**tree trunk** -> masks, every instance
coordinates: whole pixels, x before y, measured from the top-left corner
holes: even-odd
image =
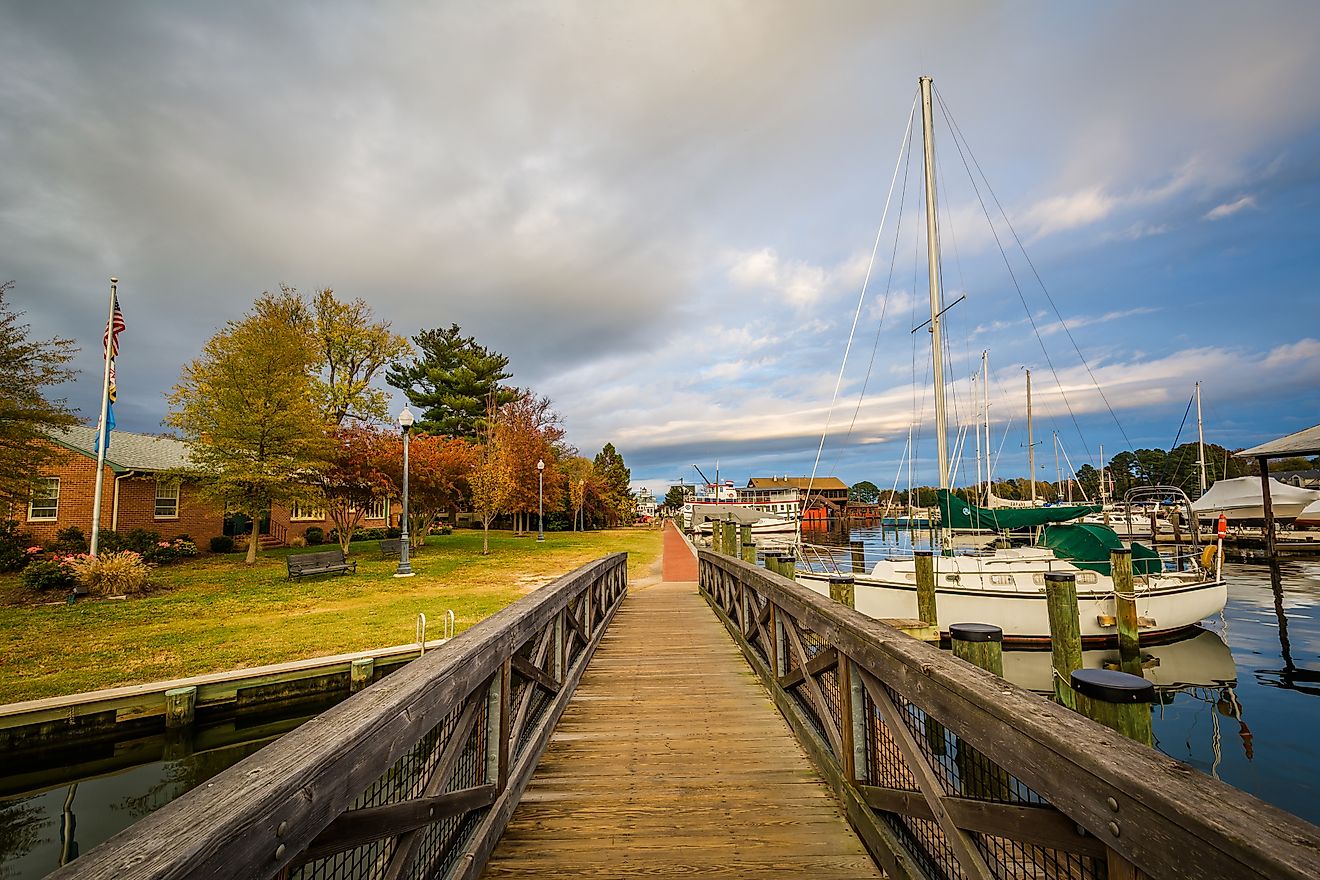
[[[246,564],[251,565],[255,563],[259,541],[259,533],[258,535],[260,515],[252,518],[249,543],[245,560]]]
[[[482,555],[488,555],[489,553],[488,543],[489,521],[488,519],[483,519],[483,546]]]

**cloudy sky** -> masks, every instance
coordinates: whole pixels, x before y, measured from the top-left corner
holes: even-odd
[[[515,381],[551,397],[584,454],[614,441],[639,481],[657,487],[720,463],[721,477],[810,473],[828,422],[819,473],[893,483],[915,421],[917,478],[933,480],[929,339],[926,277],[920,140],[904,141],[919,75],[934,76],[944,282],[946,313],[951,425],[977,418],[979,353],[989,350],[992,441],[1002,476],[1025,472],[1024,367],[1032,370],[1044,478],[1053,478],[1052,431],[1075,467],[1108,450],[1195,438],[1194,416],[1182,424],[1194,382],[1203,382],[1208,440],[1240,447],[1320,422],[1320,7],[1309,3],[918,4],[683,0],[676,2],[401,3],[0,2],[0,273],[36,334],[73,336],[83,348],[68,398],[94,420],[108,277],[117,274],[128,327],[119,366],[121,429],[160,432],[165,392],[211,332],[281,283],[364,298],[403,334],[455,322],[510,358]],[[959,467],[975,477],[971,439]]]

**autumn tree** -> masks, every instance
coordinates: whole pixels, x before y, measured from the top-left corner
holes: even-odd
[[[368,305],[360,298],[348,302],[337,299],[330,287],[314,293],[309,304],[313,332],[319,357],[316,369],[323,386],[324,401],[330,421],[339,426],[348,418],[363,422],[389,421],[389,395],[382,389],[372,387],[372,382],[388,364],[407,357],[411,350],[406,338],[391,331],[389,322],[376,319]],[[291,288],[284,287],[286,293],[297,293]]]
[[[489,555],[488,534],[490,525],[498,514],[506,511],[515,494],[515,485],[512,472],[499,428],[499,412],[493,393],[489,399],[482,435],[473,469],[469,477],[472,509],[483,525],[483,555]]]
[[[48,388],[71,379],[76,371],[65,366],[77,351],[71,340],[56,338],[45,340],[29,340],[29,325],[19,323],[20,313],[10,311],[4,299],[13,287],[13,281],[0,284],[0,364],[4,365],[0,372],[0,503],[21,504],[27,501],[32,481],[53,458],[54,448],[43,441],[52,431],[76,425],[78,420],[63,398],[50,398]]]
[[[326,462],[309,477],[324,497],[327,514],[335,525],[341,550],[347,555],[353,534],[362,521],[372,502],[389,494],[391,484],[385,472],[387,457],[386,451],[394,440],[393,436],[365,426],[341,425],[333,431]]]
[[[481,345],[472,336],[463,336],[459,325],[453,324],[447,329],[424,330],[412,338],[417,351],[410,360],[396,362],[386,371],[386,381],[406,394],[410,404],[421,411],[414,429],[421,433],[447,435],[476,439],[481,435],[488,402],[492,397],[497,408],[516,399],[516,391],[500,384],[512,374],[507,372],[508,358]]]
[[[548,398],[538,396],[529,390],[519,389],[517,398],[501,407],[498,428],[515,485],[514,495],[510,502],[510,509],[515,517],[515,533],[527,530],[528,514],[538,509],[542,478],[545,496],[553,499],[560,490],[562,476],[557,466],[562,450],[564,431],[559,414],[552,409]],[[544,473],[538,471],[537,462],[545,462]]]
[[[603,506],[607,524],[612,526],[631,521],[635,500],[630,490],[631,471],[625,466],[623,458],[611,443],[606,443],[593,462],[593,469],[601,485]]]
[[[410,439],[409,458],[409,527],[410,546],[417,547],[424,544],[430,524],[445,511],[455,514],[469,492],[469,479],[478,461],[478,447],[468,439],[413,434]],[[383,458],[393,494],[402,495],[402,442],[395,436],[387,446]]]
[[[244,319],[229,322],[206,343],[200,356],[185,366],[169,397],[170,410],[165,422],[181,431],[192,447],[190,474],[210,499],[248,516],[253,522],[246,562],[256,561],[258,521],[271,504],[315,500],[316,493],[308,478],[322,467],[328,453],[329,437],[313,371],[318,354],[306,308],[298,298],[283,290],[280,294],[262,294]]]

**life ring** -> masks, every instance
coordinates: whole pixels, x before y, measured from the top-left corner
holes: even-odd
[[[1216,545],[1209,545],[1204,550],[1201,557],[1201,563],[1203,570],[1209,571],[1214,568],[1215,559],[1219,550]]]

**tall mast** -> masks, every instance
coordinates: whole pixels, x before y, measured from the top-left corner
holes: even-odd
[[[986,506],[989,507],[992,490],[989,407],[988,396],[988,351],[982,351],[982,384],[984,411],[985,451],[986,478],[985,487]]]
[[[1027,430],[1028,437],[1030,500],[1034,507],[1036,500],[1035,471],[1035,460],[1033,430],[1031,384],[1031,377],[1030,370],[1026,369],[1026,376]]]
[[[977,489],[975,493],[970,493],[971,497],[975,498],[981,491],[983,487],[982,478],[981,435],[980,424],[974,420],[972,427],[976,437],[977,484]],[[971,378],[973,397],[974,395],[977,378],[974,373]],[[981,503],[984,505],[988,502],[984,498]]]
[[[940,320],[941,305],[935,177],[932,96],[932,79],[924,75],[919,80],[922,103],[929,283],[931,317],[930,328],[933,359],[937,448],[941,489],[950,490],[950,482],[947,431]]]
[[[1202,416],[1200,382],[1195,383],[1197,414],[1199,479],[1200,494],[1204,495],[1207,488],[1207,481]]]

